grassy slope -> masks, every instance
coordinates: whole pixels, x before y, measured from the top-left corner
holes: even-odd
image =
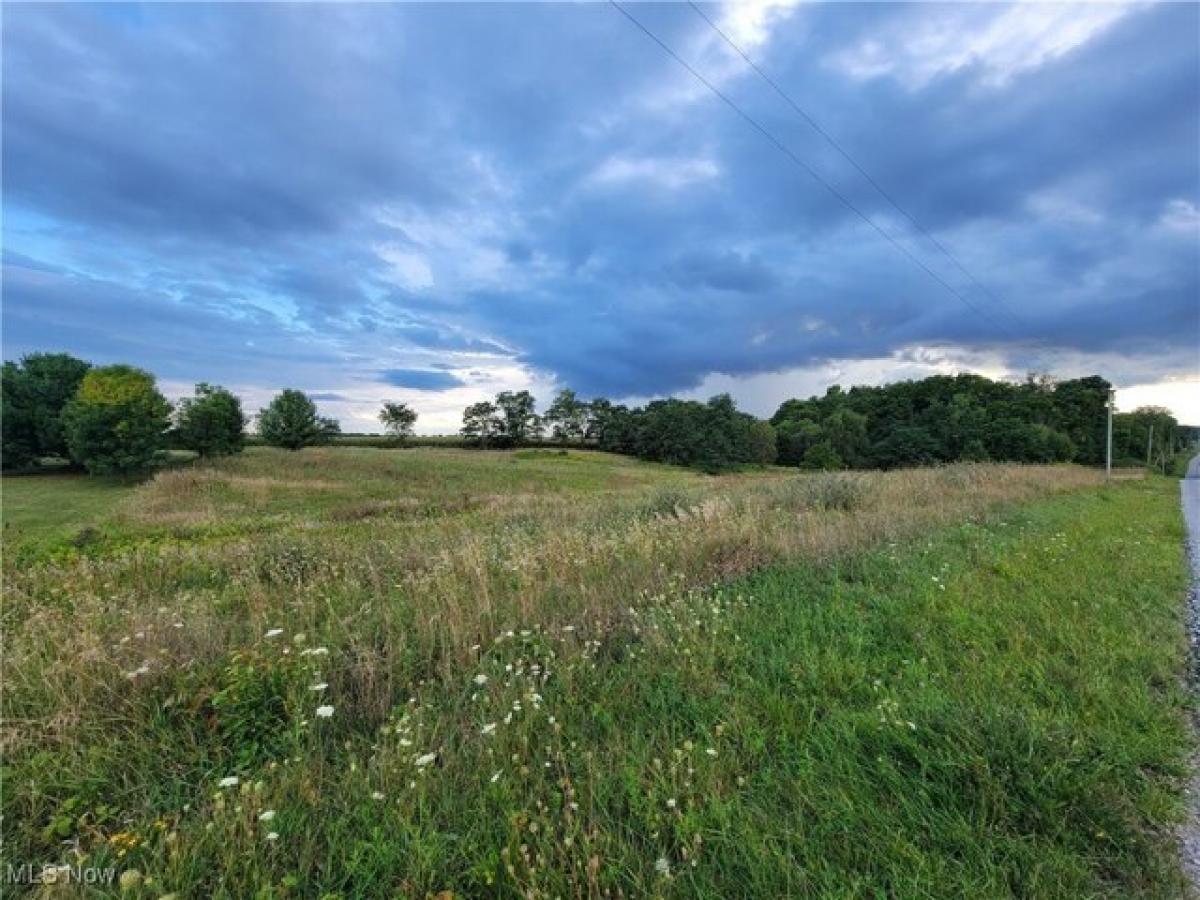
[[[84,732],[52,723],[42,745],[9,757],[5,846],[44,861],[62,836],[78,837],[100,864],[115,858],[118,832],[139,842],[118,864],[154,873],[157,893],[222,894],[422,896],[426,891],[548,896],[622,891],[627,895],[1164,896],[1180,889],[1166,828],[1178,804],[1172,785],[1184,759],[1180,535],[1175,484],[1162,479],[1067,495],[934,533],[922,542],[879,545],[880,525],[851,532],[851,515],[802,513],[808,531],[860,537],[813,565],[774,568],[715,591],[687,589],[683,573],[667,576],[620,615],[499,633],[453,669],[391,686],[396,706],[381,730],[363,731],[364,660],[354,643],[322,656],[301,656],[291,633],[244,643],[215,670],[199,657],[173,673],[130,682],[104,718],[88,707]],[[133,571],[99,565],[80,584],[99,593],[160,589],[159,603],[179,589],[167,562],[157,575],[136,559]],[[789,493],[743,498],[759,533],[770,533]],[[319,537],[326,553],[392,521],[367,520]],[[47,683],[62,677],[53,659],[28,657]],[[215,780],[228,772],[243,776],[242,789],[218,790]],[[312,718],[318,695],[336,708],[330,720]],[[112,608],[95,621],[112,630],[125,620]],[[872,482],[880,493],[896,493],[897,475]],[[581,525],[555,508],[550,526]],[[541,506],[517,509],[521,530]],[[733,527],[717,515],[701,531]],[[586,559],[580,575],[604,574]],[[288,623],[281,607],[266,620]]]
[[[229,537],[325,519],[343,522],[425,516],[471,509],[502,498],[597,494],[703,483],[698,473],[603,453],[542,450],[493,452],[447,449],[388,450],[346,447],[310,449],[296,453],[253,446],[241,454],[209,466],[196,466],[165,471],[138,487],[134,482],[72,474],[49,474],[3,478],[4,552],[19,558],[36,557],[84,543],[78,535],[85,527],[99,532],[87,536],[94,551],[105,552],[131,542],[148,539],[188,540],[213,535]]]

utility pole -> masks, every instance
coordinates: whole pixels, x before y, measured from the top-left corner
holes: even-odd
[[[1148,469],[1151,463],[1154,431],[1154,424],[1152,421],[1149,426],[1147,453],[1147,459],[1146,463]]]
[[[1106,452],[1106,480],[1111,480],[1112,462],[1113,413],[1115,401],[1115,392],[1110,388],[1107,409],[1107,429]]]

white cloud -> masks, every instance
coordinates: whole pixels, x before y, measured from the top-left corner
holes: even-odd
[[[505,243],[519,237],[525,230],[517,217],[497,208],[479,204],[436,214],[415,208],[387,207],[376,212],[381,223],[401,233],[403,240],[376,246],[375,253],[389,263],[396,283],[411,289],[427,288],[436,283],[439,289],[447,291],[504,285],[511,286],[519,276],[510,262],[504,248]]]
[[[830,385],[839,384],[846,388],[855,385],[879,385],[903,380],[924,378],[936,374],[954,374],[960,372],[975,372],[994,379],[1013,377],[998,355],[971,352],[955,348],[912,347],[881,358],[835,360],[824,364],[742,376],[710,372],[697,388],[682,395],[688,398],[702,400],[725,391],[733,395],[741,409],[762,417],[770,417],[782,402],[791,398],[823,395]]]
[[[374,251],[379,258],[388,264],[387,277],[398,286],[411,290],[420,290],[434,286],[433,273],[427,260],[419,253],[394,243],[375,245]]]
[[[1200,425],[1200,372],[1192,375],[1152,383],[1131,385],[1117,390],[1116,398],[1118,411],[1129,411],[1141,406],[1163,406],[1170,410],[1181,424]]]
[[[1181,423],[1200,425],[1200,358],[1168,360],[1180,367],[1175,374],[1165,378],[1155,377],[1162,360],[1149,358],[1138,359],[1112,354],[1090,354],[1050,351],[1015,362],[998,351],[977,351],[956,347],[912,346],[885,357],[829,361],[824,364],[742,376],[710,372],[698,387],[680,396],[701,400],[726,391],[735,397],[741,409],[763,417],[770,417],[785,399],[822,395],[830,385],[881,385],[903,380],[970,372],[995,380],[1020,380],[1030,371],[1048,371],[1059,380],[1098,374],[1117,385],[1117,409],[1124,412],[1147,404],[1167,407]]]
[[[1017,75],[1039,67],[1088,42],[1133,9],[1133,5],[1118,3],[1079,4],[1016,3],[1003,8],[985,4],[965,4],[941,8],[940,14],[925,6],[919,21],[906,17],[886,31],[830,56],[827,61],[833,67],[860,80],[889,74],[912,88],[919,88],[937,76],[975,65],[982,67],[984,84],[1001,87]]]
[[[721,171],[713,159],[706,157],[645,157],[611,156],[590,173],[586,182],[595,185],[624,185],[636,182],[673,190],[678,190],[700,181],[707,181],[717,177]]]
[[[1168,230],[1183,232],[1191,235],[1195,238],[1200,238],[1200,211],[1194,202],[1179,198],[1169,201],[1159,221],[1160,225]]]
[[[770,42],[774,28],[790,16],[802,0],[735,0],[722,5],[719,15],[706,9],[705,14],[719,29],[751,59],[760,64],[766,47]],[[754,75],[752,70],[723,37],[695,16],[695,26],[687,39],[672,47],[681,57],[704,75],[705,79],[718,88],[735,79]],[[663,63],[674,74],[670,78],[660,81],[638,98],[639,103],[654,114],[687,106],[712,97],[710,91],[691,74],[683,70],[675,61],[664,58]]]
[[[772,24],[787,17],[793,8],[799,4],[799,0],[741,0],[724,4],[718,25],[730,38],[736,44],[750,56],[750,51],[770,42]]]

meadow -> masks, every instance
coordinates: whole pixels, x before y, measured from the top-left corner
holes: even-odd
[[[963,465],[884,473],[799,473],[778,468],[715,477],[596,452],[333,448],[288,452],[255,447],[234,458],[161,472],[141,485],[53,476],[4,479],[3,864],[114,866],[132,897],[1169,896],[1182,893],[1172,837],[1188,750],[1181,536],[1175,481],[1154,477],[1104,485],[1096,471],[1070,466]],[[39,890],[69,895],[84,889],[63,883]]]

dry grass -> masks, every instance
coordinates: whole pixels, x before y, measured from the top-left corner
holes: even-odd
[[[282,623],[292,632],[315,634],[353,664],[336,674],[342,695],[353,699],[345,714],[367,724],[379,720],[396,703],[398,686],[416,674],[452,671],[478,642],[519,622],[612,624],[638,597],[701,586],[785,560],[822,560],[980,514],[996,505],[1098,484],[1097,473],[1079,468],[970,465],[889,473],[679,479],[668,469],[665,486],[599,493],[582,503],[578,492],[495,495],[501,502],[485,503],[451,489],[437,502],[407,497],[349,503],[329,477],[329,460],[346,451],[326,450],[283,458],[297,465],[271,478],[210,469],[160,475],[131,498],[122,515],[136,523],[196,521],[227,511],[275,514],[297,483],[310,478],[318,487],[317,501],[336,500],[313,513],[269,520],[269,529],[221,540],[139,542],[104,555],[49,562],[7,573],[5,620],[8,643],[7,709],[14,718],[48,720],[82,703],[120,710],[154,688],[154,676],[123,677],[141,667],[208,667]]]

